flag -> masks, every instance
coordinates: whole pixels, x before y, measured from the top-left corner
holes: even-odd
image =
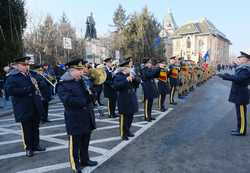
[[[208,60],[209,56],[209,52],[208,51],[204,54],[203,59],[205,62]]]
[[[159,36],[155,38],[154,41],[153,45],[151,46],[155,47],[158,47],[160,45],[161,41],[161,37]]]

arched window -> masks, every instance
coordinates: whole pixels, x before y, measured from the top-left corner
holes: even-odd
[[[199,50],[202,51],[204,47],[204,43],[203,40],[199,40]]]
[[[191,38],[189,36],[187,39],[187,48],[191,48]]]

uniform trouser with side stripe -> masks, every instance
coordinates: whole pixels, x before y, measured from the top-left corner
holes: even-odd
[[[48,120],[48,112],[49,102],[47,100],[43,100],[45,101],[42,101],[45,114],[44,114],[42,118],[41,116],[41,120],[45,121]]]
[[[176,86],[172,85],[174,86],[171,86],[171,90],[169,100],[170,98],[170,103],[174,103],[174,99],[176,90]]]
[[[70,163],[72,170],[78,170],[81,168],[81,164],[85,164],[89,159],[88,148],[89,148],[90,134],[84,134],[80,135],[70,135],[69,138],[69,157]]]
[[[164,106],[166,95],[166,93],[161,93],[159,96],[158,101],[158,105],[160,110],[165,109],[165,104]]]
[[[153,99],[148,99],[144,98],[144,116],[145,120],[151,120],[152,116],[151,115],[153,103]]]
[[[117,100],[116,97],[111,97],[109,98],[108,99],[108,109],[109,117],[114,116],[115,115],[116,103]]]
[[[245,135],[247,131],[247,106],[244,104],[235,104],[236,108],[237,122],[237,127],[240,133],[241,134]]]
[[[125,137],[129,135],[128,134],[130,133],[130,128],[133,121],[133,114],[121,114],[120,117],[120,135],[121,137]]]
[[[29,150],[31,150],[39,145],[39,118],[34,116],[30,119],[26,121],[21,122],[22,136],[23,141],[24,149]]]

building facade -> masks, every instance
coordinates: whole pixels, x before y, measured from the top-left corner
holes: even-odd
[[[219,63],[226,64],[230,63],[229,52],[229,48],[231,44],[230,40],[221,32],[208,20],[208,19],[204,18],[197,22],[190,22],[182,26],[176,30],[174,34],[173,33],[171,37],[172,43],[172,52],[173,56],[182,57],[187,60],[192,60],[196,62],[203,60],[207,57],[206,60],[209,63],[214,65]]]

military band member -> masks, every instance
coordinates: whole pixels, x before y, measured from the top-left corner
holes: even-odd
[[[179,67],[177,65],[177,61],[175,56],[170,58],[169,74],[170,87],[171,87],[170,95],[169,100],[170,98],[170,104],[174,105],[178,104],[174,101],[175,94],[178,84],[178,79]]]
[[[158,93],[156,85],[154,79],[159,77],[160,72],[160,68],[152,68],[152,63],[151,59],[147,58],[148,59],[144,59],[143,64],[144,62],[144,67],[142,70],[142,86],[144,93],[144,115],[145,121],[149,122],[156,119],[151,116],[151,115],[153,103],[154,98],[156,98],[158,97]]]
[[[237,128],[233,130],[232,131],[232,135],[241,136],[245,136],[247,132],[247,106],[249,103],[249,91],[248,86],[250,82],[250,63],[249,65],[250,59],[250,54],[245,53],[241,51],[241,55],[238,58],[238,66],[235,71],[235,74],[233,75],[226,73],[222,74],[218,74],[218,76],[222,78],[224,80],[232,81],[231,92],[230,91],[229,101],[235,104],[236,109],[237,121]]]
[[[41,92],[43,107],[45,112],[41,118],[41,123],[51,122],[50,121],[48,118],[48,113],[49,101],[51,100],[52,94],[51,89],[52,85],[48,82],[48,80],[43,74],[43,70],[41,65],[33,65],[31,66],[32,70],[30,72],[36,79],[38,83],[39,88]]]
[[[99,84],[101,85],[94,85],[95,90],[97,95],[96,101],[98,102],[99,106],[103,106],[103,103],[101,101],[101,94],[103,90],[103,84]],[[104,68],[104,65],[102,64],[98,65],[97,64],[96,68]]]
[[[12,98],[14,113],[16,122],[20,122],[21,124],[23,142],[24,148],[26,151],[26,156],[32,157],[34,151],[45,151],[45,149],[39,145],[39,126],[41,114],[44,113],[42,105],[40,91],[36,80],[29,72],[29,61],[30,57],[22,57],[14,60],[15,64],[16,64],[15,69],[8,77],[6,83],[6,89],[8,93]]]
[[[160,68],[160,72],[158,80],[158,87],[159,95],[158,102],[160,111],[165,112],[166,110],[165,103],[166,95],[167,95],[169,90],[168,81],[168,74],[165,61],[164,60],[160,60],[159,63]]]
[[[60,81],[58,85],[58,94],[64,106],[65,110],[64,117],[65,115],[66,130],[69,137],[69,152],[70,164],[73,171],[77,173],[81,173],[81,167],[90,166],[97,166],[97,161],[91,161],[89,157],[88,150],[90,139],[91,133],[94,128],[95,130],[95,121],[93,115],[92,116],[93,108],[92,103],[87,87],[82,79],[82,74],[83,76],[85,66],[83,65],[84,61],[81,59],[76,59],[66,64],[69,68],[67,72],[62,76]]]
[[[108,116],[111,118],[117,117],[117,115],[115,113],[117,98],[117,94],[115,88],[114,90],[113,81],[113,76],[114,76],[112,68],[112,59],[110,58],[105,58],[104,61],[106,66],[105,67],[105,71],[107,75],[107,79],[106,80],[104,83],[104,97],[107,98],[108,98]]]
[[[120,116],[120,133],[122,140],[126,140],[130,139],[127,137],[133,137],[134,135],[130,130],[131,125],[133,120],[134,113],[138,112],[138,104],[135,90],[134,86],[134,82],[138,82],[131,74],[130,76],[129,60],[125,60],[119,64],[118,72],[116,74],[114,78],[114,86],[117,91],[118,95],[118,109]]]

